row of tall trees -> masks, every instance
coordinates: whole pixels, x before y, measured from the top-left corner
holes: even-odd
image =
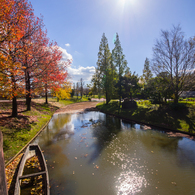
[[[118,34],[116,34],[115,46],[111,53],[110,52],[107,39],[103,33],[99,48],[97,66],[96,71],[92,78],[92,90],[96,93],[100,94],[101,93],[105,95],[107,105],[112,98],[118,98],[121,104],[121,98],[127,97],[131,99],[134,97],[147,98],[151,98],[159,102],[165,101],[169,98],[174,99],[174,102],[177,103],[180,95],[183,91],[195,89],[195,38],[185,39],[184,34],[181,29],[180,25],[174,27],[169,31],[161,30],[161,38],[156,40],[156,42],[153,48],[153,57],[150,61],[147,57],[144,64],[143,74],[140,77],[134,73],[132,74],[127,66],[127,62],[123,53]]]
[[[127,61],[125,60],[125,56],[123,53],[123,49],[122,49],[118,34],[116,34],[116,39],[114,43],[115,46],[111,53],[110,49],[109,48],[108,41],[104,33],[103,33],[100,44],[99,48],[97,66],[95,73],[92,78],[93,90],[97,91],[98,95],[102,91],[106,98],[106,104],[108,104],[110,100],[114,97],[118,97],[121,104],[122,92],[122,78],[126,70],[127,71],[128,70],[127,65]]]
[[[85,82],[84,82],[83,78],[79,78],[81,79],[77,82],[73,84],[72,94],[72,98],[73,96],[77,96],[77,100],[80,95],[81,100],[84,94],[85,95],[86,95],[86,93],[88,96],[89,90],[88,93],[87,93],[86,92],[86,88],[83,86],[85,86]]]
[[[12,116],[17,116],[17,97],[26,96],[27,111],[31,109],[31,98],[33,94],[44,91],[45,93],[47,104],[47,96],[48,90],[52,89],[57,90],[67,77],[66,67],[71,63],[70,61],[64,62],[62,60],[62,54],[57,45],[58,43],[50,42],[42,20],[41,18],[35,16],[31,4],[26,0],[1,0],[0,5],[1,14],[0,15],[0,96],[12,99]]]

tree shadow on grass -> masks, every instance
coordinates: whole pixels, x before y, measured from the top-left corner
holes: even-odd
[[[49,103],[47,104],[43,103],[39,103],[31,102],[31,106],[37,110],[38,111],[44,114],[48,114],[48,112],[53,112],[57,110],[58,109],[60,108]]]
[[[31,124],[32,124],[36,123],[31,121],[30,122],[29,117],[25,116],[19,116],[18,118],[8,117],[6,117],[0,118],[0,122],[1,130],[3,133],[4,137],[3,144],[4,154],[7,160],[9,160],[15,153],[18,149],[22,147],[23,143],[26,143],[28,139],[28,132],[30,132],[31,128]]]

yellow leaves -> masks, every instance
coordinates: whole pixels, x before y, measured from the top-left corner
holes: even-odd
[[[62,99],[70,99],[71,95],[70,94],[72,90],[71,91],[71,87],[69,83],[65,83],[61,88],[58,88],[54,90],[54,94],[57,98]]]

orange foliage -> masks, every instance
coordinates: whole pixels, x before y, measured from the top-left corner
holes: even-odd
[[[0,74],[0,96],[6,97],[12,99],[19,96],[26,95],[29,97],[38,90],[43,89],[46,91],[59,86],[66,80],[67,76],[66,67],[70,65],[71,61],[62,62],[62,54],[56,43],[50,43],[45,30],[43,30],[44,26],[42,19],[35,16],[31,5],[27,0],[1,0],[0,3]]]

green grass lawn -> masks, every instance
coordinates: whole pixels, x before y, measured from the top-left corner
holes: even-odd
[[[88,97],[84,96],[83,95],[82,100],[79,96],[77,100],[77,96],[73,96],[75,97],[65,100],[59,100],[59,103],[63,106],[74,103],[88,101]],[[48,98],[48,101],[51,102],[57,102],[57,99],[55,98]],[[40,98],[44,100],[46,99],[42,98]]]
[[[138,103],[138,107],[133,109],[123,109],[121,108],[119,112],[118,102],[113,102],[113,101],[108,104],[108,105],[101,103],[100,103],[96,106],[103,111],[113,114],[115,114],[121,117],[127,118],[131,120],[139,121],[140,122],[158,126],[187,132],[194,133],[195,133],[195,105],[186,103],[184,104],[180,103],[179,106],[174,106],[174,104],[158,105],[160,104],[151,104],[148,99],[145,101],[139,101]]]

